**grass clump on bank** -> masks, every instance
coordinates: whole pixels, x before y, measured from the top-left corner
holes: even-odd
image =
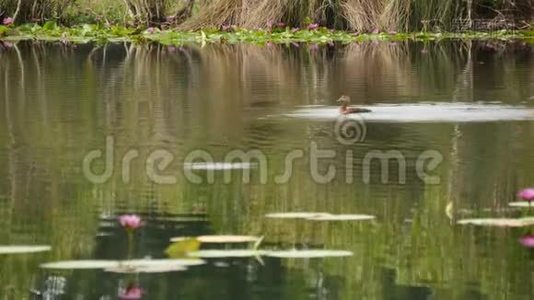
[[[295,0],[106,0],[0,0],[0,24],[6,18],[13,18],[17,24],[32,22],[43,24],[51,20],[63,25],[72,25],[84,23],[96,23],[110,25],[156,27],[171,27],[183,30],[197,30],[205,28],[235,26],[248,29],[268,28],[280,23],[286,24],[291,27],[305,27],[311,24],[317,24],[332,29],[362,32],[389,31],[407,32],[418,31],[448,32],[469,30],[486,31],[505,29],[531,29],[534,16],[534,0]]]

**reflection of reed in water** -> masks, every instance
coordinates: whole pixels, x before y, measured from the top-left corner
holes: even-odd
[[[471,48],[444,42],[435,44],[381,43],[362,43],[336,48],[321,45],[318,49],[305,47],[234,45],[176,48],[157,45],[109,45],[96,49],[82,45],[76,50],[44,45],[18,44],[25,70],[23,76],[16,50],[2,50],[0,82],[7,87],[1,91],[0,119],[6,134],[0,136],[7,154],[0,157],[0,164],[8,166],[6,186],[0,187],[8,199],[2,202],[0,236],[11,237],[14,228],[23,232],[21,238],[31,242],[35,233],[59,250],[54,254],[63,259],[91,254],[98,225],[95,216],[87,212],[101,209],[113,213],[118,209],[180,213],[200,201],[207,203],[210,220],[219,231],[261,234],[284,243],[291,243],[283,238],[296,236],[309,244],[352,251],[357,255],[346,263],[327,263],[324,268],[326,274],[350,275],[342,293],[351,299],[355,295],[381,296],[380,264],[396,269],[400,282],[413,285],[423,282],[469,282],[480,280],[489,294],[518,287],[513,285],[504,286],[515,271],[511,262],[498,275],[491,264],[477,258],[482,247],[470,233],[459,233],[449,226],[449,221],[443,213],[445,186],[418,186],[411,191],[390,186],[378,191],[364,185],[344,186],[336,183],[326,186],[314,185],[304,172],[298,172],[287,185],[243,185],[238,181],[228,185],[194,186],[182,181],[171,187],[156,186],[146,180],[142,161],[135,165],[131,185],[123,185],[119,175],[104,186],[92,186],[83,181],[74,167],[78,166],[85,150],[101,147],[107,133],[116,137],[118,156],[131,148],[139,149],[141,157],[155,147],[164,147],[176,154],[177,160],[189,149],[217,143],[221,152],[232,146],[280,147],[297,137],[305,137],[311,130],[307,124],[267,124],[263,120],[249,119],[251,112],[264,113],[264,109],[286,109],[305,104],[330,104],[344,90],[356,99],[384,101],[449,100],[463,81],[468,83],[457,92],[459,100],[479,99],[486,81],[503,86],[502,91],[493,91],[502,101],[509,94],[511,103],[530,93],[528,81],[534,68],[519,69],[514,51],[523,51],[518,47],[491,54],[480,45]],[[418,128],[421,139],[438,141],[439,150],[465,163],[453,167],[447,159],[442,171],[455,170],[450,176],[480,187],[484,182],[483,199],[494,201],[506,193],[507,182],[502,183],[494,170],[500,170],[506,178],[513,170],[507,165],[521,149],[511,152],[505,147],[478,148],[487,134],[494,134],[496,145],[506,144],[512,139],[530,141],[528,128],[515,124],[516,131],[496,130],[492,127],[464,128],[457,152],[451,152],[451,127]],[[337,224],[319,227],[308,224],[281,236],[264,222],[263,215],[270,211],[296,210],[369,213],[380,216],[376,226]],[[479,76],[488,65],[508,70],[509,77],[487,72],[483,82]],[[502,157],[495,160],[467,161],[474,153],[489,153],[485,158]],[[499,257],[507,246],[504,241],[487,251]],[[15,261],[0,273],[6,279],[19,264]],[[410,135],[408,126],[398,130],[399,139]],[[464,192],[454,191],[463,199],[474,192],[467,187]],[[488,55],[497,62],[478,65]],[[524,262],[511,252],[507,261]],[[168,169],[170,173],[180,172],[177,164]],[[485,280],[477,277],[481,272],[492,275]],[[470,54],[473,69],[465,69]],[[245,134],[253,136],[250,141],[242,141]],[[408,217],[412,219],[411,226],[402,222]],[[29,268],[19,273],[29,277]],[[24,77],[24,89],[20,85],[20,76]]]

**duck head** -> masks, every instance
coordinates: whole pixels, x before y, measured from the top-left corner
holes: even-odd
[[[343,106],[348,106],[350,103],[350,97],[346,95],[342,95],[336,102],[341,104]]]

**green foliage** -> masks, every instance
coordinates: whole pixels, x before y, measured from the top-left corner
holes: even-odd
[[[7,35],[7,34],[9,30],[10,29],[6,26],[0,25],[0,37],[2,37],[6,35]]]
[[[528,40],[534,38],[533,31],[509,31],[503,30],[490,33],[483,32],[445,33],[418,32],[412,33],[381,33],[371,34],[365,33],[357,34],[340,30],[332,30],[322,27],[315,30],[298,30],[289,28],[272,30],[251,30],[240,28],[234,28],[230,31],[221,31],[214,28],[209,28],[198,31],[162,30],[154,28],[147,30],[116,25],[106,26],[98,24],[86,24],[69,27],[61,27],[54,21],[49,21],[42,25],[36,24],[25,24],[11,30],[5,26],[0,26],[0,36],[13,40],[29,39],[48,40],[60,40],[64,42],[115,41],[131,41],[139,43],[150,41],[158,42],[167,45],[179,45],[187,43],[198,43],[202,45],[209,43],[247,43],[260,44],[273,43],[282,44],[301,43],[328,44],[336,42],[347,43],[358,41],[396,41],[411,40],[422,41],[452,39],[459,39],[470,40],[523,39]]]
[[[188,253],[198,251],[200,247],[201,243],[195,238],[189,238],[181,241],[175,242],[168,246],[165,252],[169,258],[179,258],[186,257]]]

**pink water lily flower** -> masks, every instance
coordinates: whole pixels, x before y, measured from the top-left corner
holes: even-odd
[[[317,23],[311,23],[313,24],[309,24],[307,28],[309,29],[307,30],[314,30],[319,28],[319,24]]]
[[[534,248],[534,235],[525,235],[520,238],[519,241],[521,245],[527,248]]]
[[[119,299],[124,300],[134,300],[141,299],[142,297],[143,291],[141,288],[137,287],[131,287],[124,291],[119,294]]]
[[[142,225],[141,218],[137,215],[132,214],[130,215],[122,215],[119,217],[119,221],[122,227],[128,230],[134,230],[140,228]]]
[[[14,23],[14,19],[10,17],[7,17],[2,21],[3,25],[10,25]]]
[[[523,200],[528,201],[530,202],[534,200],[534,188],[525,188],[518,193],[518,197],[522,198]]]

